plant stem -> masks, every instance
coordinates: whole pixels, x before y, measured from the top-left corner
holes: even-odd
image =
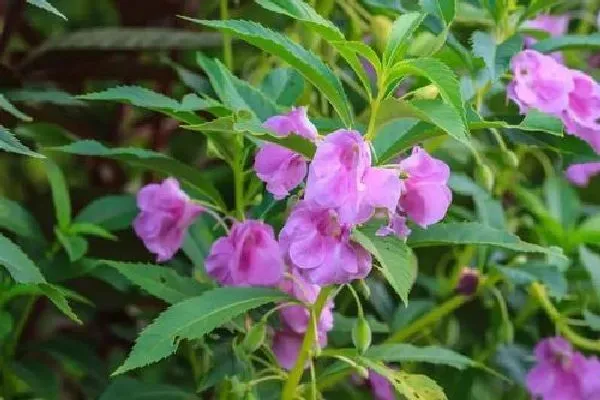
[[[231,70],[233,69],[233,62],[232,41],[231,36],[227,34],[223,34],[223,54],[224,62],[228,69]],[[229,17],[228,0],[220,0],[220,16],[221,20],[227,20]]]
[[[306,364],[306,362],[313,350],[314,345],[317,339],[316,336],[317,328],[316,324],[320,317],[321,312],[333,288],[332,286],[328,287],[322,288],[314,304],[311,308],[309,322],[299,354],[295,364],[290,372],[282,393],[282,400],[292,400],[295,398],[296,390],[304,371]]]
[[[371,112],[367,132],[365,136],[365,140],[369,141],[374,139],[376,134],[375,130],[376,120],[377,115],[383,96],[381,87],[378,92],[377,97],[373,101],[371,105]]]
[[[243,138],[239,150],[238,148],[238,153],[235,157],[232,167],[234,176],[234,185],[235,203],[236,217],[240,220],[244,219],[245,202],[244,201],[244,159],[241,153],[243,148]]]

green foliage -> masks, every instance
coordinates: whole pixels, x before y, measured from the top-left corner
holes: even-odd
[[[1,125],[0,126],[0,149],[9,152],[14,153],[40,158],[44,158],[44,156],[40,154],[36,153],[32,151],[21,143],[12,133]]]
[[[47,174],[50,185],[58,225],[61,230],[64,230],[68,228],[71,222],[71,203],[66,181],[62,172],[58,166],[51,160],[48,159],[44,161],[44,168]]]
[[[0,233],[0,263],[9,273],[14,280],[19,283],[45,283],[45,280],[37,266],[31,260],[16,244]]]
[[[62,19],[67,20],[67,17],[63,14],[49,2],[46,0],[27,0],[28,5],[29,4],[40,8],[62,18]]]
[[[548,53],[561,50],[576,49],[589,49],[591,50],[600,48],[600,33],[594,33],[589,35],[565,35],[539,41],[532,47],[536,50],[544,53]]]
[[[392,26],[391,32],[386,46],[383,53],[383,65],[388,69],[393,67],[400,59],[408,44],[408,42],[412,35],[424,19],[425,15],[420,13],[407,13],[398,17]]]

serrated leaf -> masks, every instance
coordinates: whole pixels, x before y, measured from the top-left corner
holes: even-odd
[[[79,100],[74,96],[69,93],[57,89],[49,88],[43,89],[18,89],[5,92],[5,95],[9,100],[17,102],[26,102],[32,104],[51,104],[63,106],[86,106],[85,102]]]
[[[355,49],[348,47],[346,41],[335,41],[330,43],[344,59],[352,69],[360,81],[366,92],[368,97],[372,99],[372,94],[371,79],[356,53]],[[375,63],[374,67],[377,75],[379,75],[378,68]]]
[[[63,14],[51,4],[46,0],[27,0],[27,3],[34,6],[38,7],[55,15],[60,17],[66,21],[67,19],[65,15]]]
[[[0,149],[8,152],[20,154],[38,158],[45,158],[44,156],[35,152],[31,150],[25,146],[7,129],[0,125]]]
[[[523,120],[518,124],[511,124],[505,121],[484,121],[478,116],[468,122],[469,128],[474,130],[477,129],[496,128],[515,129],[534,132],[544,132],[556,136],[563,137],[563,124],[561,120],[553,116],[546,114],[534,109],[530,109]],[[567,136],[565,140],[569,140]]]
[[[284,301],[290,298],[279,291],[268,288],[252,288],[224,287],[211,290],[200,296],[183,301],[172,306],[162,313],[138,336],[136,343],[125,362],[112,374],[118,374],[156,362],[174,353],[182,339],[192,340],[200,338],[214,329],[249,310],[271,302]]]
[[[20,111],[11,103],[8,100],[4,95],[0,93],[0,110],[3,110],[7,112],[17,118],[23,121],[28,122],[32,121],[32,118]]]
[[[0,265],[4,266],[14,280],[19,283],[44,283],[46,282],[39,269],[19,247],[4,235],[0,234]]]
[[[103,91],[85,94],[78,96],[79,99],[94,101],[110,101],[123,103],[160,112],[186,123],[199,123],[204,120],[191,111],[185,109],[183,104],[162,94],[153,91],[139,86],[118,86]],[[207,108],[210,105],[206,104]]]
[[[533,49],[543,53],[551,53],[556,51],[565,50],[578,49],[595,50],[600,49],[600,33],[593,33],[589,35],[565,35],[551,38],[539,41],[533,45]]]
[[[457,0],[419,0],[419,4],[420,4],[424,11],[439,18],[446,26],[449,26],[453,21],[456,14],[457,4]]]
[[[126,229],[130,227],[135,217],[139,211],[137,207],[135,197],[131,195],[110,195],[96,199],[79,212],[74,222],[79,224],[84,223],[97,225],[109,231],[117,231]]]
[[[208,199],[215,205],[225,209],[224,203],[219,193],[209,180],[197,169],[160,153],[138,148],[108,148],[98,142],[90,140],[83,140],[65,146],[49,148],[50,150],[63,152],[73,154],[103,157],[120,160],[135,166],[159,172],[165,175],[175,177],[180,180],[191,193],[193,195]]]
[[[373,143],[377,157],[377,164],[385,164],[395,159],[400,154],[413,146],[431,138],[442,136],[446,133],[432,124],[409,118],[403,119],[393,120],[380,128]]]
[[[0,197],[0,228],[8,230],[23,238],[28,239],[41,244],[45,243],[45,239],[38,223],[30,213],[18,203],[3,197]]]
[[[112,267],[134,284],[150,294],[167,302],[167,303],[174,304],[192,297],[198,296],[212,288],[212,285],[202,284],[191,278],[180,275],[171,268],[151,264],[133,263],[102,260],[100,264]]]
[[[412,248],[421,247],[440,246],[464,244],[479,245],[488,245],[526,253],[542,253],[565,258],[562,252],[559,248],[548,248],[529,243],[523,241],[517,236],[505,231],[499,230],[483,224],[471,222],[461,222],[457,223],[441,223],[430,226],[427,229],[415,228],[408,238],[408,243]]]
[[[375,235],[378,228],[377,224],[370,224],[359,228],[353,232],[353,240],[360,244],[380,262],[382,272],[394,290],[406,305],[408,302],[408,295],[415,281],[417,274],[417,260],[411,249],[401,240],[393,235],[382,237]]]
[[[344,36],[340,30],[331,22],[320,15],[307,3],[302,0],[256,0],[256,2],[264,8],[277,13],[285,15],[306,24],[323,37],[328,40],[344,40]]]
[[[445,64],[437,59],[429,58],[419,58],[406,60],[398,63],[390,70],[388,77],[388,83],[386,87],[407,75],[414,75],[421,76],[429,80],[433,84],[438,87],[441,97],[450,105],[456,109],[460,116],[464,119],[465,112],[459,84],[453,71]]]
[[[284,67],[280,67],[271,70],[264,78],[261,85],[261,91],[267,96],[273,100],[276,104],[287,107],[295,105],[299,97],[301,96],[305,86],[303,77],[295,69]]]
[[[211,59],[198,53],[196,57],[197,62],[207,74],[214,90],[223,104],[231,110],[235,112],[245,110],[249,111],[256,115],[261,122],[270,117],[281,113],[283,111],[276,104],[259,90],[233,75],[218,59]]]
[[[444,365],[463,370],[469,367],[475,367],[476,363],[472,359],[448,349],[436,346],[417,347],[411,344],[406,344],[384,344],[372,346],[369,349],[363,356],[376,361],[382,361],[387,363],[396,362],[402,363],[407,362],[429,363],[433,364]]]
[[[67,294],[59,287],[54,285],[46,284],[40,284],[39,287],[42,294],[49,298],[56,307],[68,317],[72,320],[80,324],[82,324],[81,320],[78,317],[73,311],[70,306],[67,300]]]
[[[389,69],[397,62],[408,45],[408,42],[412,35],[422,22],[426,14],[415,12],[410,13],[402,14],[394,21],[386,46],[383,53],[383,65]]]
[[[409,101],[395,98],[388,98],[382,102],[377,115],[377,126],[381,126],[389,123],[397,119],[411,118],[415,118],[433,125],[439,128],[463,144],[469,145],[469,137],[464,123],[460,115],[455,108],[448,104],[437,100],[421,100],[421,99]],[[397,148],[402,147],[397,145],[392,145],[391,148]],[[387,159],[389,155],[383,157]]]
[[[199,20],[187,18],[187,20],[220,30],[233,36],[238,37],[253,45],[282,59],[300,72],[304,77],[318,88],[331,103],[346,126],[351,127],[353,123],[352,113],[345,93],[340,81],[326,65],[312,53],[283,35],[266,28],[258,23],[240,20],[217,21]]]
[[[71,224],[71,203],[67,185],[63,174],[59,167],[50,158],[43,161],[45,170],[49,181],[53,200],[56,218],[58,225],[61,229],[65,229]]]
[[[73,262],[80,260],[87,252],[88,248],[88,244],[87,240],[80,236],[76,235],[67,234],[57,229],[55,233],[60,242],[65,250],[68,256],[70,261]]]
[[[186,391],[176,386],[138,381],[128,377],[119,377],[112,381],[100,397],[99,400],[121,400],[126,398],[129,400],[147,400],[151,399],[170,400],[191,400],[199,398],[192,393]]]

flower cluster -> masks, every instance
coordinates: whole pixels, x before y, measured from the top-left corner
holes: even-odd
[[[529,109],[534,108],[562,119],[568,133],[576,136],[587,142],[596,152],[600,153],[600,85],[591,77],[580,71],[569,69],[551,57],[532,50],[525,50],[516,55],[511,62],[514,78],[507,88],[508,96],[519,106],[521,113],[526,113]],[[585,167],[585,171],[593,171],[594,167]]]
[[[535,355],[537,363],[527,376],[527,387],[532,395],[543,400],[554,400],[558,399],[579,400],[595,399],[600,398],[600,361],[595,357],[587,358],[580,353],[573,350],[569,342],[560,337],[544,339],[535,347]]]

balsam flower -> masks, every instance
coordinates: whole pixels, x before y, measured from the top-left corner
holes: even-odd
[[[569,15],[558,15],[540,14],[535,19],[528,21],[524,24],[525,27],[540,30],[549,33],[551,37],[561,36],[568,32],[569,18]],[[524,41],[527,48],[532,47],[537,41],[536,39],[530,36],[525,36]],[[557,61],[562,63],[562,55],[559,51],[551,54],[552,57]]]
[[[168,178],[159,184],[149,184],[143,187],[137,194],[137,205],[140,211],[133,224],[135,232],[150,252],[156,254],[158,262],[166,261],[172,258],[182,245],[186,230],[205,209],[194,203],[180,188],[178,181],[173,178]]]
[[[291,370],[295,364],[302,346],[304,336],[303,334],[299,334],[289,330],[277,330],[273,336],[272,349],[280,365],[287,370]],[[322,347],[327,346],[327,335],[319,331],[317,335],[318,345]],[[308,361],[306,365],[308,367]]]
[[[526,380],[527,388],[531,394],[544,400],[585,400],[596,399],[600,394],[600,388],[598,384],[598,378],[600,374],[600,364],[595,358],[587,359],[580,353],[573,350],[569,342],[559,336],[541,341],[535,348],[536,365],[528,374]]]
[[[600,153],[600,85],[591,77],[579,71],[571,70],[572,81],[574,86],[568,97],[568,105],[563,112],[562,117],[564,123],[569,133],[579,137],[590,144],[596,151]]]
[[[423,149],[419,147],[414,147],[410,156],[400,162],[399,166],[402,173],[406,175],[404,182],[405,190],[399,201],[399,207],[409,218],[422,227],[436,223],[443,219],[452,201],[452,193],[447,185],[450,174],[450,169],[443,161],[433,158]]]
[[[351,226],[342,224],[338,214],[334,209],[321,207],[315,203],[305,200],[296,205],[289,217],[279,236],[281,248],[285,256],[309,282],[320,285],[340,284],[347,283],[355,279],[361,279],[367,276],[371,268],[371,256],[362,246],[350,240]]]
[[[263,126],[280,136],[285,137],[291,134],[296,134],[312,141],[313,141],[317,138],[318,132],[315,126],[308,118],[306,107],[294,107],[291,111],[285,114],[268,118],[264,123]]]
[[[578,186],[582,186],[583,187],[588,185],[591,178],[596,175],[600,173],[600,163],[596,162],[597,163],[592,163],[574,164],[568,167],[565,173],[566,176],[569,181]]]
[[[524,50],[512,58],[511,65],[514,78],[507,88],[508,96],[519,106],[521,113],[526,113],[531,107],[550,114],[558,115],[568,108],[569,96],[574,87],[571,71],[551,57],[532,50]]]
[[[395,390],[392,384],[383,376],[379,374],[372,370],[369,370],[368,382],[374,399],[379,400],[396,400]]]
[[[213,245],[205,263],[207,273],[221,284],[235,286],[276,286],[281,280],[285,266],[272,227],[259,221],[247,220],[243,222],[236,222],[232,227],[228,236],[219,238]]]

